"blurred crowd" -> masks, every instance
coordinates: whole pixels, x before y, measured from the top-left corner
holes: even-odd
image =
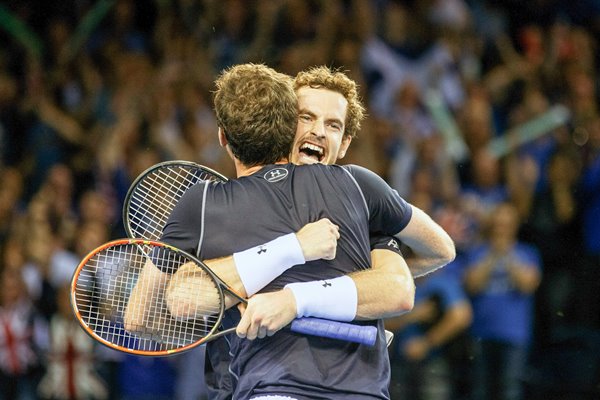
[[[596,0],[157,0],[153,1],[15,0],[1,7],[0,59],[0,399],[203,399],[201,349],[170,358],[144,358],[124,355],[97,345],[80,329],[69,312],[68,285],[74,268],[86,253],[107,240],[125,236],[120,214],[126,192],[133,179],[151,164],[170,159],[192,160],[234,177],[233,165],[218,144],[211,99],[214,78],[224,67],[243,62],[261,62],[292,75],[310,66],[323,64],[342,69],[358,83],[369,115],[343,162],[360,164],[379,173],[407,200],[427,211],[454,238],[459,255],[451,265],[417,280],[415,311],[387,322],[396,337],[391,347],[393,399],[600,399],[600,48],[600,3]],[[549,115],[557,104],[568,108],[568,119],[549,128],[540,137],[519,145],[511,139],[506,153],[495,153],[489,143],[515,134],[523,124]],[[32,31],[29,36],[15,21]]]

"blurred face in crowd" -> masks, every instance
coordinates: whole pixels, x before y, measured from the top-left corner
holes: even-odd
[[[0,295],[0,306],[7,307],[14,306],[25,293],[25,287],[21,278],[20,271],[16,270],[4,270],[0,276],[1,285],[0,286],[1,290]]]
[[[492,239],[500,239],[511,240],[515,238],[517,234],[519,226],[519,219],[518,212],[515,206],[509,203],[502,203],[496,207],[493,213],[491,214],[489,223],[490,235]]]
[[[472,167],[474,181],[480,188],[490,188],[496,186],[500,181],[500,165],[497,159],[485,150],[479,150],[473,157],[473,169]]]
[[[351,136],[344,136],[347,107],[348,103],[342,94],[328,89],[320,88],[315,88],[304,86],[297,90],[299,113],[296,135],[291,157],[291,161],[296,164],[311,164],[315,163],[334,164],[336,160],[344,157],[351,141]]]

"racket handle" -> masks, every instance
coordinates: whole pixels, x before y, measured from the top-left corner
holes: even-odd
[[[377,336],[377,328],[374,326],[366,326],[323,319],[310,317],[304,317],[293,320],[290,328],[293,332],[348,341],[363,344],[370,346],[374,346]]]

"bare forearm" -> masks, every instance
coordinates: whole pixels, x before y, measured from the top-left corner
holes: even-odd
[[[340,229],[327,218],[323,218],[315,222],[307,224],[294,234],[283,235],[262,245],[238,252],[231,256],[205,261],[209,268],[213,271],[242,297],[246,298],[258,292],[286,270],[295,265],[303,264],[307,261],[322,259],[330,260],[335,258]],[[238,303],[236,299],[226,302],[228,307]]]
[[[243,298],[247,298],[247,293],[243,283],[237,271],[233,256],[228,256],[223,258],[208,260],[204,262],[219,278],[225,282],[238,294]],[[225,296],[225,307],[229,308],[239,303],[239,300],[231,296]]]
[[[472,320],[472,312],[470,304],[464,302],[453,307],[445,313],[443,318],[436,324],[432,328],[427,331],[426,336],[428,342],[430,346],[437,347],[444,345],[450,341],[469,326]]]
[[[436,258],[430,258],[422,256],[413,255],[406,257],[406,262],[411,273],[414,278],[421,277],[433,272],[439,268],[445,265],[445,263],[441,262]]]
[[[372,269],[351,274],[357,288],[358,298],[357,319],[367,320],[392,317],[400,315],[411,310],[414,304],[414,298],[415,288],[413,279],[408,267],[402,258],[387,250],[375,250],[371,252],[373,268]]]
[[[392,276],[383,272],[371,271],[373,272],[356,274],[351,275],[357,287],[358,298],[357,319],[362,320],[369,320],[392,317],[400,315],[411,310],[414,302],[414,284],[411,278]]]
[[[468,292],[474,294],[481,292],[486,285],[489,281],[494,264],[496,262],[494,257],[490,256],[485,259],[481,261],[478,265],[468,271],[465,276],[465,287]]]
[[[152,308],[153,304],[158,304],[163,297],[166,286],[170,276],[158,270],[149,260],[144,267],[136,284],[131,293],[124,315],[124,326],[126,330],[133,332],[145,329],[149,322],[149,312]]]
[[[576,210],[574,197],[572,193],[568,187],[558,186],[553,189],[552,194],[554,198],[555,212],[560,222],[565,223],[569,222],[574,216]]]
[[[518,289],[520,291],[524,293],[532,293],[536,290],[539,285],[540,281],[540,276],[535,268],[517,264],[513,261],[507,266],[509,274],[512,281]]]
[[[62,112],[53,104],[47,100],[43,100],[40,105],[39,110],[40,118],[51,126],[56,129],[60,136],[71,143],[76,144],[81,144],[83,140],[83,132],[80,126],[75,119],[71,118],[69,115]]]
[[[444,229],[435,222],[425,213],[417,207],[412,206],[413,210],[413,214],[411,220],[405,229],[396,235],[403,243],[409,247],[414,254],[407,262],[410,270],[415,277],[427,274],[445,265],[453,260],[456,255],[454,243]]]

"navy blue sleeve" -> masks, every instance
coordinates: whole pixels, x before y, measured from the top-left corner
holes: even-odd
[[[408,203],[378,175],[367,169],[356,165],[346,165],[344,167],[354,178],[362,192],[366,202],[369,213],[370,232],[380,232],[387,235],[395,235],[404,229],[409,222],[412,216],[412,209],[409,203]]]
[[[389,250],[394,252],[402,256],[401,248],[401,244],[398,239],[392,236],[374,234],[370,236],[370,246],[371,250],[381,249],[384,250]]]
[[[202,204],[203,194],[205,183],[199,183],[186,191],[173,210],[164,228],[160,241],[185,251],[196,256],[196,250],[202,231]]]

